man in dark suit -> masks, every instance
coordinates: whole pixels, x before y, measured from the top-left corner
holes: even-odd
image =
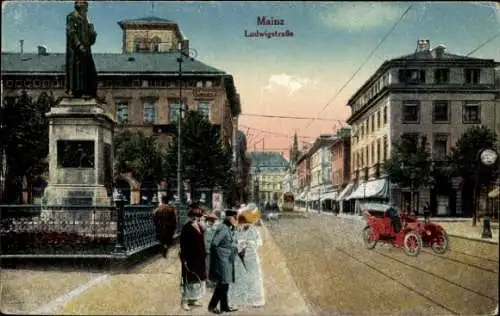
[[[214,292],[208,306],[208,310],[213,313],[219,314],[222,312],[230,312],[237,311],[237,308],[230,307],[228,301],[228,296],[229,284],[235,281],[234,261],[238,253],[233,234],[233,230],[237,223],[237,212],[233,210],[226,210],[223,224],[219,226],[211,242],[210,249],[210,269],[209,274],[210,280],[216,284]],[[216,308],[220,301],[220,309]]]

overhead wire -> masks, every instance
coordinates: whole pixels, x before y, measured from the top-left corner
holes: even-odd
[[[285,134],[286,133],[272,132],[274,131],[265,130],[249,127],[245,125],[240,125],[242,124],[238,125],[243,128],[245,128],[263,133],[271,135],[276,135],[276,137],[281,137],[292,138],[293,136]],[[308,139],[315,139],[315,137],[311,136],[301,136],[297,135],[297,138]]]
[[[241,113],[240,116],[260,117],[270,118],[274,118],[291,119],[304,120],[313,119],[313,117],[301,116],[290,116],[272,115],[268,115],[252,113]],[[317,118],[316,120],[326,121],[343,122],[345,121],[343,121],[338,119],[322,118]]]
[[[361,70],[368,61],[373,55],[376,51],[385,41],[397,26],[400,23],[410,10],[414,4],[410,4],[407,8],[401,15],[400,17],[391,28],[384,36],[381,40],[369,54],[363,62],[348,80],[335,94],[326,104],[321,110],[318,114],[318,116],[328,107],[347,86]],[[309,122],[304,129],[306,129],[318,118],[316,117]]]
[[[470,52],[466,55],[468,57],[476,52],[483,47],[496,38],[500,36],[500,32],[496,34],[488,39],[476,48]]]

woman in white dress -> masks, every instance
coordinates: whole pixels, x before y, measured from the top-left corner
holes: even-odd
[[[229,297],[231,304],[238,306],[244,306],[259,307],[264,305],[265,301],[261,267],[258,248],[262,245],[259,228],[254,225],[260,218],[260,213],[255,205],[249,205],[246,210],[242,211],[239,216],[239,228],[235,231],[235,235],[238,245],[238,251],[245,249],[245,254],[243,258],[237,257],[235,260],[235,282],[229,286]]]

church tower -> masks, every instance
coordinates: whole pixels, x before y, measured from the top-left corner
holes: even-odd
[[[181,33],[178,25],[176,22],[152,16],[135,19],[125,20],[117,22],[123,31],[123,40],[122,49],[123,53],[157,53],[182,50],[187,52],[189,48],[188,40]]]

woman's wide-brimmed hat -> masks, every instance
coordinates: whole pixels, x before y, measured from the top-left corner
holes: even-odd
[[[243,224],[254,224],[259,221],[261,217],[261,213],[260,211],[255,204],[249,204],[246,208],[245,210],[244,210],[239,214],[238,221]]]

